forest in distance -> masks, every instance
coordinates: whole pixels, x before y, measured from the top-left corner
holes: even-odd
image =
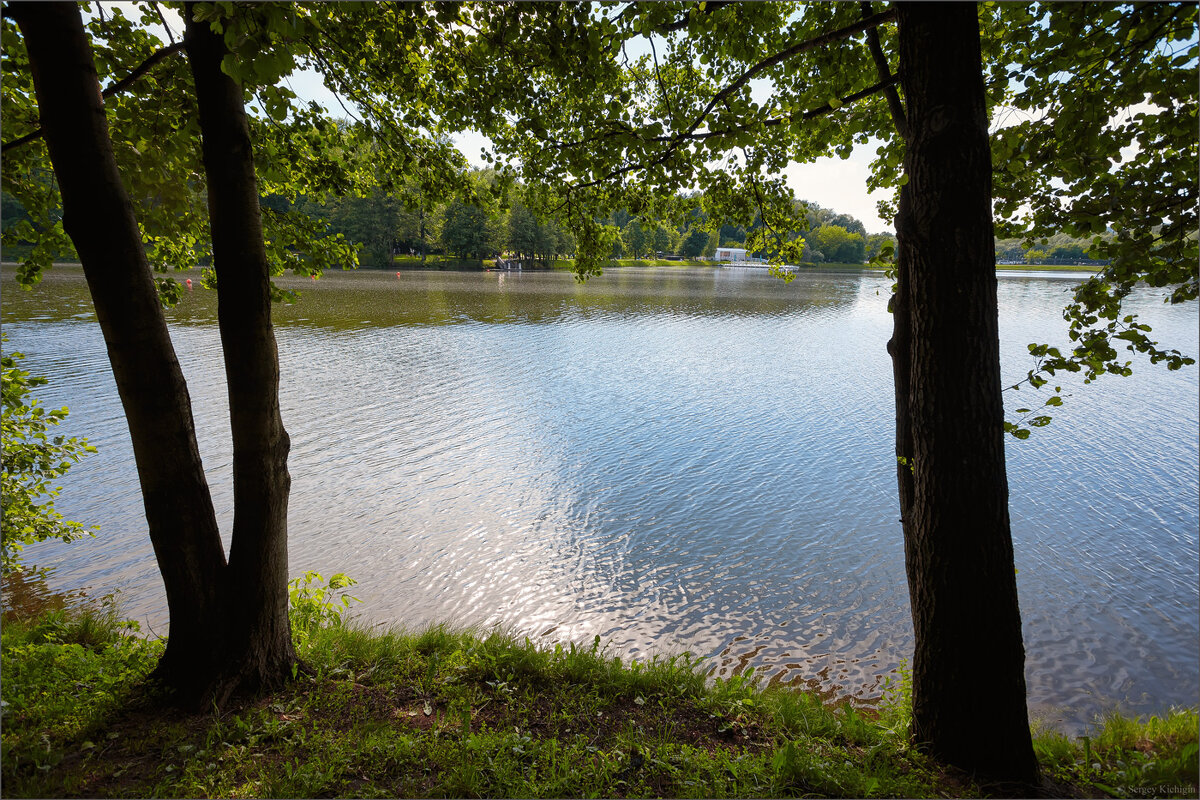
[[[1063,373],[1091,381],[1143,369],[1181,370],[1196,363],[1125,307],[1137,286],[1153,286],[1172,304],[1194,303],[1200,293],[1196,124],[1197,9],[1194,4],[598,3],[141,4],[6,3],[3,8],[3,245],[22,254],[16,280],[31,287],[55,260],[74,252],[84,271],[132,442],[149,535],[169,606],[170,634],[150,676],[182,708],[218,708],[250,693],[286,691],[303,671],[289,615],[288,519],[290,438],[280,411],[280,359],[271,305],[292,295],[271,279],[390,260],[398,249],[480,260],[502,253],[549,264],[566,253],[580,282],[599,274],[614,257],[666,253],[695,258],[736,243],[776,264],[884,262],[895,281],[890,302],[895,487],[914,635],[903,735],[924,755],[1019,795],[1043,778],[1031,731],[1004,446],[1046,426],[1068,398]],[[171,271],[200,266],[219,302],[220,362],[228,391],[234,518],[226,549],[198,445],[192,403],[164,311],[183,295]],[[1063,311],[1069,344],[1029,343],[1033,365],[1015,385],[1027,405],[1006,416],[1000,365],[997,260],[1092,262],[1099,270],[1074,287]],[[880,213],[894,219],[898,236],[868,235],[862,222],[800,201],[782,177],[786,165],[850,152],[878,141],[868,187],[889,192]],[[352,124],[297,96],[287,79],[311,69],[358,115]],[[449,136],[468,129],[489,137],[488,170],[470,169]],[[796,759],[795,748],[778,756],[781,771]]]
[[[331,235],[339,235],[355,247],[359,267],[388,269],[397,255],[419,256],[422,264],[428,255],[446,255],[460,260],[464,265],[502,254],[525,261],[527,268],[547,267],[574,254],[574,242],[569,230],[554,220],[534,213],[521,201],[521,186],[510,186],[502,196],[494,196],[492,204],[424,198],[415,183],[393,196],[374,189],[368,196],[345,195],[322,198],[297,197],[294,203],[280,194],[261,198],[262,207],[272,213],[285,213],[293,209],[309,217]],[[747,228],[726,222],[713,230],[699,207],[683,225],[675,226],[663,220],[635,218],[626,208],[613,211],[606,222],[615,230],[610,258],[648,258],[711,259],[718,247],[745,248]],[[788,234],[805,242],[800,257],[801,264],[863,264],[878,260],[884,247],[896,247],[893,233],[868,233],[863,222],[852,216],[803,201],[796,201],[810,227]],[[1101,267],[1109,262],[1089,257],[1092,241],[1058,233],[1039,243],[1013,238],[996,240],[997,262],[1005,264],[1068,264]],[[5,191],[0,208],[0,225],[9,229],[30,218],[21,203]],[[9,261],[26,254],[33,243],[19,240],[7,243]],[[473,171],[472,178],[492,188],[496,184],[494,169]],[[757,215],[748,227],[752,233],[764,225]],[[78,257],[69,249],[55,257],[73,261]],[[750,257],[766,260],[770,252],[750,252]],[[1111,230],[1101,236],[1112,239]]]

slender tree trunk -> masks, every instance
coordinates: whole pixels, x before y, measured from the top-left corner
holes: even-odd
[[[226,368],[232,429],[235,515],[229,561],[229,671],[216,694],[244,687],[273,687],[288,679],[296,661],[288,622],[287,561],[287,513],[290,479],[286,464],[290,442],[282,422],[278,399],[279,371],[277,348],[272,326],[269,269],[262,229],[259,197],[241,86],[220,69],[228,52],[222,35],[213,32],[209,24],[192,21],[193,4],[185,5],[185,45],[194,81],[199,112],[218,296],[218,320]]]
[[[422,206],[418,211],[419,227],[420,255],[421,264],[425,265],[427,254],[425,224],[425,213]]]
[[[908,185],[901,187],[896,222],[898,244],[895,291],[891,303],[893,318],[893,334],[886,348],[892,357],[896,413],[896,461],[900,522],[906,525],[913,502],[913,447],[910,404],[911,354],[911,317],[909,293],[909,259],[904,252],[907,236],[903,229],[907,223],[910,205]],[[910,603],[916,608],[916,598],[911,596],[912,582],[910,580]]]
[[[916,642],[913,668],[913,736],[938,758],[992,781],[1030,785],[1038,779],[1027,716],[1023,649],[1007,503],[990,178],[991,166],[975,4],[898,4],[899,52],[909,131],[905,161],[906,179],[898,222],[900,286],[892,348],[897,374],[897,452],[910,462],[899,466],[906,558]]]
[[[195,437],[189,395],[169,335],[133,209],[115,162],[94,62],[77,3],[9,3],[4,9],[19,25],[28,51],[42,127],[62,197],[65,228],[80,256],[129,427],[150,535],[167,594],[171,633],[161,665],[207,665],[219,647],[225,557]]]

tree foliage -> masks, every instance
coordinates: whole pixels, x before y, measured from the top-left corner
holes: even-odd
[[[1173,370],[1196,361],[1178,350],[1155,342],[1150,327],[1123,311],[1123,302],[1139,284],[1164,288],[1167,302],[1180,303],[1197,299],[1200,252],[1197,240],[1200,160],[1196,131],[1197,5],[1190,3],[1138,4],[1074,4],[1038,3],[991,5],[983,18],[992,50],[990,77],[997,94],[993,139],[998,220],[1002,236],[1020,236],[1029,244],[1058,234],[1090,240],[1087,257],[1109,262],[1096,276],[1080,284],[1064,313],[1072,346],[1066,354],[1042,344],[1029,345],[1036,364],[1021,383],[1041,388],[1059,371],[1082,372],[1086,383],[1104,374],[1130,375],[1132,362],[1120,352],[1139,353]],[[1029,434],[1026,428],[1013,424],[1009,432]]]
[[[442,232],[441,241],[446,251],[463,258],[481,260],[492,255],[497,250],[498,236],[486,211],[478,205],[466,203],[460,200],[453,200],[446,210]]]
[[[685,235],[681,239],[677,253],[680,257],[691,259],[700,257],[703,253],[709,242],[709,234],[703,229],[698,227],[694,227]]]
[[[631,219],[622,230],[621,235],[624,251],[635,260],[645,254],[647,246],[647,238],[640,219],[635,217]]]
[[[813,242],[822,254],[825,261],[844,263],[862,263],[865,258],[865,238],[860,234],[852,233],[842,226],[834,224],[828,224],[816,229]]]
[[[0,567],[6,572],[17,566],[20,553],[26,545],[50,539],[59,539],[68,542],[94,533],[77,522],[66,520],[54,507],[54,500],[62,490],[56,483],[79,459],[96,450],[85,439],[52,434],[52,430],[68,417],[68,408],[47,409],[32,394],[33,389],[48,382],[45,378],[32,375],[20,368],[21,352],[9,352],[0,359],[0,395],[3,411],[0,428],[3,451],[0,491],[2,506],[0,513]]]

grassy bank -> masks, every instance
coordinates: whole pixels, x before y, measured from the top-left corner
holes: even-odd
[[[3,783],[5,796],[423,797],[428,796],[614,797],[973,796],[985,790],[907,747],[903,708],[885,705],[877,715],[826,706],[814,697],[786,689],[757,690],[746,677],[709,683],[686,658],[624,665],[594,645],[545,649],[500,633],[478,635],[439,627],[415,634],[371,633],[335,622],[297,631],[301,654],[315,672],[275,696],[242,701],[219,712],[185,715],[169,709],[145,680],[162,644],[137,637],[110,611],[70,614],[58,611],[3,627]],[[1195,793],[1197,720],[1194,710],[1143,723],[1115,717],[1085,743],[1045,734],[1037,742],[1052,793],[1073,796],[1178,796]]]
[[[610,265],[616,267],[669,267],[680,268],[703,267],[713,267],[718,265],[711,261],[694,259],[680,260],[658,259],[630,259],[615,259],[610,261]]]
[[[359,269],[366,270],[378,269],[383,270],[419,269],[472,270],[482,270],[491,265],[490,258],[486,263],[480,260],[455,258],[450,256],[429,254],[423,262],[420,256],[399,255],[393,256],[391,262],[386,264],[366,264],[360,265]]]
[[[882,267],[860,263],[856,264],[827,262],[818,264],[814,263],[800,263],[797,268],[801,273],[882,271]],[[617,259],[611,265],[625,267],[651,266],[658,267],[718,267],[723,265],[712,261],[700,260],[678,261]],[[1065,265],[997,265],[997,271],[1040,271],[1063,272],[1094,273],[1099,268],[1087,266]],[[561,262],[569,269],[571,262]]]
[[[1093,274],[1104,268],[1096,266],[1049,264],[1029,264],[1027,265],[997,265],[997,270],[1002,271],[1037,271],[1068,272]]]

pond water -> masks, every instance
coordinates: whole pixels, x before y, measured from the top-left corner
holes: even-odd
[[[345,572],[358,580],[359,616],[378,623],[502,625],[543,642],[600,640],[625,659],[690,651],[721,676],[754,667],[759,676],[870,702],[910,652],[912,636],[895,491],[887,278],[871,273],[802,275],[789,285],[751,270],[623,269],[579,285],[567,274],[337,272],[316,281],[280,279],[303,292],[300,303],[276,308],[284,419],[291,436],[290,571]],[[1012,518],[1033,716],[1072,731],[1114,705],[1138,713],[1196,704],[1200,693],[1198,374],[1195,366],[1174,372],[1140,363],[1131,378],[1069,383],[1071,395],[1050,426],[1008,446]],[[52,380],[40,393],[48,405],[70,405],[69,433],[89,436],[100,452],[73,468],[58,506],[69,518],[101,525],[97,540],[30,547],[28,560],[54,569],[51,583],[100,595],[119,590],[125,612],[165,634],[165,601],[146,531],[128,434],[80,270],[56,267],[33,292],[20,292],[4,269],[2,319],[10,348],[27,353],[26,368]],[[197,289],[170,313],[172,333],[190,387],[201,447],[223,531],[232,524],[229,429],[213,294]],[[1031,366],[1025,344],[1066,340],[1060,311],[1077,276],[1000,277],[1003,378],[1014,383]],[[1169,307],[1149,290],[1131,302],[1165,342],[1194,354],[1198,337],[1197,306]],[[1010,409],[1030,402],[1029,390],[1007,397]]]

